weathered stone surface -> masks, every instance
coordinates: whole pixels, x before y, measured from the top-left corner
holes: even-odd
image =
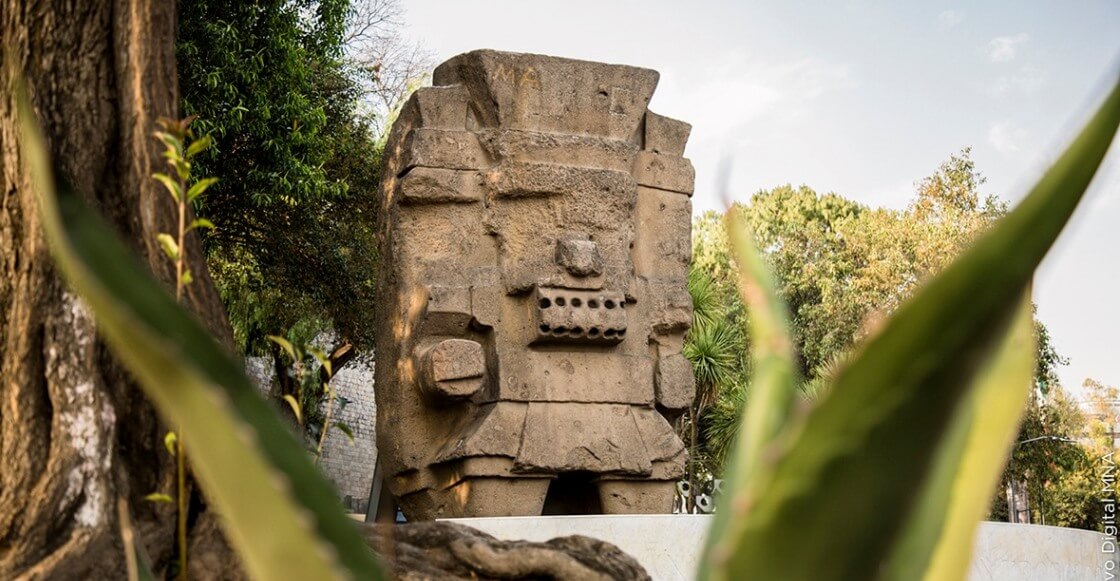
[[[603,265],[596,243],[588,240],[560,240],[557,244],[556,262],[562,266],[571,274],[578,277],[596,276],[602,273]]]
[[[687,140],[692,127],[687,123],[659,115],[648,111],[645,117],[644,142],[644,149],[653,153],[674,156],[683,156]]]
[[[422,371],[421,386],[425,393],[436,402],[454,401],[467,398],[477,393],[482,386],[485,369],[484,353],[480,344],[474,341],[462,339],[446,339],[420,352],[420,358]]]
[[[655,376],[656,396],[657,402],[660,407],[669,412],[679,414],[686,410],[695,397],[695,381],[691,365],[683,355],[677,354],[659,359]]]
[[[479,169],[488,165],[488,157],[481,147],[475,134],[471,132],[436,129],[422,127],[411,132],[403,147],[405,160],[402,164],[402,171],[417,167],[429,167],[462,170]]]
[[[481,192],[475,185],[480,176],[474,172],[422,167],[415,167],[399,180],[401,204],[473,203],[483,200]]]
[[[389,137],[382,188],[379,339],[376,371],[379,451],[389,487],[409,519],[570,511],[653,512],[672,506],[672,481],[682,475],[687,453],[667,420],[690,402],[692,387],[680,347],[692,316],[686,287],[690,246],[692,167],[682,156],[689,126],[647,111],[658,74],[644,69],[533,55],[478,51],[454,57],[435,70],[434,87],[420,88],[406,104]]]
[[[694,189],[695,171],[689,159],[668,155],[664,155],[642,150],[635,158],[633,174],[639,185],[691,195]]]

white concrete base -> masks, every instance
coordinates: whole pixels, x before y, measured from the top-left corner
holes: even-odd
[[[451,519],[502,539],[544,541],[557,537],[578,534],[609,541],[639,560],[654,580],[694,580],[698,561],[712,515],[594,515],[585,516],[511,517]],[[1110,547],[1115,552],[1117,544],[1107,545],[1109,537],[1089,531],[1042,526],[986,522],[980,525],[969,581],[1073,581],[1114,579],[1117,574],[1117,552],[1105,553]]]

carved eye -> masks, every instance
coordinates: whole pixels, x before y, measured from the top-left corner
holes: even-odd
[[[604,301],[604,305],[606,309],[611,309],[615,308],[615,302],[611,299],[607,299]]]
[[[589,329],[588,332],[588,336],[590,337],[594,337],[598,336],[599,332],[598,328],[592,327],[594,328]]]
[[[571,303],[572,307],[579,307],[583,304],[582,303],[581,299],[577,298],[572,298]]]
[[[589,299],[588,303],[587,303],[589,308],[593,309],[597,309],[599,307],[599,303],[598,300],[594,299]]]
[[[550,327],[547,323],[542,323],[539,328],[542,332],[547,333],[549,332],[550,328]]]
[[[603,336],[606,337],[613,337],[615,333],[616,332],[612,329],[608,329],[604,331]]]
[[[583,332],[582,328],[578,326],[571,328],[571,335],[574,336],[581,336]]]
[[[557,297],[555,300],[556,305],[560,307],[564,307],[566,303],[565,304],[565,299],[562,297]]]
[[[541,298],[539,302],[539,307],[542,309],[546,309],[550,307],[551,305],[551,301],[547,298]]]
[[[562,335],[566,334],[568,330],[567,329],[566,327],[560,326],[561,327],[556,327],[553,332],[556,335]]]

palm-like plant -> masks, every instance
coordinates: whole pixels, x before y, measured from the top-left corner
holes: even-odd
[[[716,284],[708,274],[694,267],[690,272],[688,286],[693,305],[693,318],[692,327],[682,352],[692,365],[697,390],[695,399],[679,428],[690,449],[690,457],[688,469],[689,492],[686,502],[686,511],[694,511],[697,486],[697,475],[701,466],[711,463],[714,458],[703,450],[701,427],[705,420],[705,414],[719,398],[722,391],[729,389],[744,375],[743,357],[745,341],[739,326],[729,314]]]

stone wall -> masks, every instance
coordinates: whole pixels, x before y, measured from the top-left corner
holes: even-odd
[[[330,432],[324,444],[320,466],[335,485],[350,511],[365,513],[377,456],[375,438],[374,365],[373,358],[369,357],[354,360],[341,369],[331,383],[337,397],[350,400],[346,405],[337,400],[334,407],[334,419],[351,427],[354,437],[352,442],[344,433],[337,429]]]
[[[331,383],[338,398],[334,405],[333,420],[350,426],[354,436],[353,442],[345,433],[337,429],[331,430],[324,444],[320,467],[336,488],[342,501],[349,511],[362,513],[366,511],[377,456],[375,440],[374,364],[372,356],[366,357],[359,356],[338,371]],[[246,360],[246,371],[264,393],[268,392],[273,376],[270,359],[266,357],[251,357]]]

